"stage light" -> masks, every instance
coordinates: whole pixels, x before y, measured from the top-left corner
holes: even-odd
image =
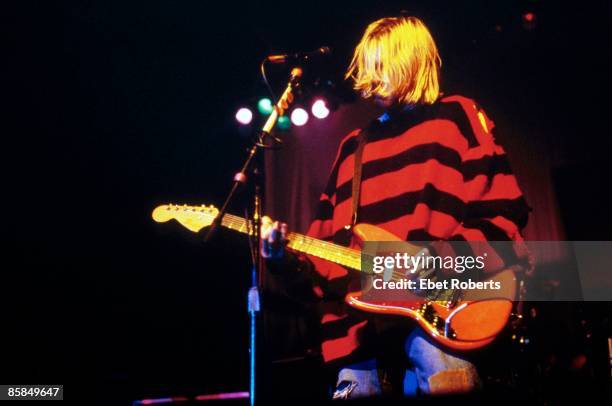
[[[327,108],[325,100],[319,99],[313,103],[311,110],[312,114],[319,119],[323,119],[327,117],[331,111]]]
[[[307,111],[302,108],[297,108],[292,111],[291,116],[291,121],[294,125],[298,126],[302,126],[306,124],[308,120],[308,115]]]
[[[537,21],[537,19],[536,15],[532,12],[527,12],[522,15],[522,19],[523,25],[526,30],[532,30],[536,27]]]
[[[236,120],[241,124],[246,125],[250,123],[252,121],[253,115],[252,111],[250,109],[243,107],[238,110],[235,116]]]
[[[288,116],[281,116],[280,118],[279,116],[277,123],[277,127],[281,130],[287,130],[289,129],[291,124],[290,120]]]
[[[268,98],[264,98],[260,99],[257,106],[260,113],[264,115],[268,115],[271,114],[274,108],[270,99]]]

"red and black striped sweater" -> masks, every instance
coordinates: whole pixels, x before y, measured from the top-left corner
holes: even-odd
[[[374,224],[408,241],[462,240],[467,241],[522,241],[520,230],[526,225],[529,210],[510,168],[504,151],[495,141],[493,123],[473,100],[460,96],[450,96],[443,98],[434,104],[399,110],[384,116],[368,128],[362,159],[362,178],[359,208],[359,222]],[[310,256],[308,261],[316,272],[315,292],[321,303],[322,354],[326,362],[340,363],[356,354],[369,331],[367,315],[349,309],[342,300],[354,278],[345,268]],[[316,218],[307,232],[310,236],[329,240],[346,225],[351,224],[352,208],[352,180],[359,128],[347,135],[341,143],[326,188],[319,201]],[[500,263],[508,265],[512,258],[499,254]]]

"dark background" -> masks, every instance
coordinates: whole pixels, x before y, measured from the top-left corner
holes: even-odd
[[[156,205],[171,202],[220,205],[250,140],[232,117],[239,106],[254,103],[266,93],[258,72],[261,57],[272,53],[313,49],[326,44],[336,50],[320,76],[332,80],[343,109],[354,103],[349,86],[340,80],[351,52],[368,22],[406,10],[426,21],[438,43],[443,60],[443,88],[447,93],[460,92],[478,100],[495,120],[534,212],[526,237],[536,239],[610,240],[610,215],[608,207],[610,132],[608,106],[609,7],[602,1],[557,3],[553,1],[453,2],[370,1],[289,3],[260,2],[148,1],[10,2],[2,5],[2,131],[3,259],[0,285],[2,301],[2,355],[0,380],[5,383],[64,383],[68,391],[121,405],[145,397],[247,390],[248,377],[246,291],[249,279],[247,243],[239,236],[223,232],[207,247],[178,226],[153,224],[149,214]],[[582,311],[571,305],[559,324],[570,330]],[[270,80],[279,93],[288,72],[274,66]],[[284,346],[279,357],[299,353],[303,342]],[[521,16],[530,10],[537,16],[533,27],[526,26]],[[237,213],[244,207],[245,196],[241,194],[232,209]],[[597,320],[610,316],[605,309]]]

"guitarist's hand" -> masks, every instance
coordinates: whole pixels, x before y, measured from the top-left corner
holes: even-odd
[[[280,223],[277,221],[273,222],[268,216],[262,216],[261,235],[261,254],[263,258],[271,260],[280,260],[284,258],[285,254],[286,237],[288,228],[286,223]]]

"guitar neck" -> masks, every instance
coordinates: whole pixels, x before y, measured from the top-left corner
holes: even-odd
[[[290,232],[287,236],[288,241],[287,246],[290,250],[315,256],[355,270],[361,270],[361,252],[359,251],[326,241],[317,239],[302,234]],[[221,226],[243,233],[248,234],[252,234],[252,226],[251,222],[244,219],[244,218],[229,214],[225,214],[221,221]]]

